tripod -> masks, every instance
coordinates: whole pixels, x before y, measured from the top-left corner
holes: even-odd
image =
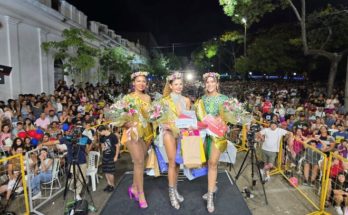
[[[69,163],[68,168],[69,173],[67,173],[65,184],[64,194],[63,197],[65,201],[66,199],[67,192],[70,186],[69,179],[68,174],[70,173],[71,167],[73,168],[71,180],[73,180],[73,189],[75,201],[77,200],[76,198],[78,194],[77,193],[77,185],[76,187],[77,179],[81,182],[83,187],[85,187],[90,198],[93,206],[94,208],[94,203],[91,193],[87,184],[80,166],[77,160],[78,155],[80,151],[80,145],[75,143],[72,147],[73,151],[73,158],[71,162]],[[77,177],[76,172],[78,169],[79,177]],[[77,146],[78,148],[78,149],[77,153],[74,153],[76,149]],[[82,178],[82,182],[80,178],[80,176]],[[76,204],[75,207],[73,208],[76,208]]]
[[[256,180],[254,178],[254,167],[256,167],[258,171],[257,171],[259,175],[259,179],[261,183],[262,186],[265,199],[265,202],[268,206],[268,203],[267,196],[265,191],[264,182],[262,179],[260,168],[258,166],[259,162],[257,157],[256,154],[256,150],[253,142],[252,142],[253,144],[249,145],[248,150],[244,158],[241,166],[235,178],[235,181],[237,181],[240,176],[245,169],[246,167],[243,169],[245,162],[248,157],[248,156],[251,151],[251,158],[250,156],[251,162],[251,168],[252,166],[251,172],[252,182],[252,186],[253,188],[256,184]],[[255,162],[256,160],[256,164]]]

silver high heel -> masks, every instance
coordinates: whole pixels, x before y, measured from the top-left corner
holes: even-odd
[[[209,213],[213,213],[215,209],[213,199],[214,193],[212,192],[208,192],[207,197],[207,209]]]
[[[176,196],[175,192],[175,188],[173,187],[169,187],[169,196],[172,207],[173,207],[178,210],[179,208],[180,210],[180,205]]]
[[[174,189],[175,195],[176,197],[179,202],[182,203],[184,201],[184,197],[178,193],[177,187],[176,185]]]
[[[203,200],[207,201],[208,195],[208,193],[206,193],[202,196]],[[213,192],[213,193],[215,196],[218,190],[218,188],[216,185],[215,188]]]

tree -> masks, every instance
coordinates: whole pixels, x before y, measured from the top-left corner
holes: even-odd
[[[148,66],[147,65],[147,70],[154,75],[158,77],[163,77],[167,76],[169,68],[168,69],[168,65],[169,61],[167,57],[166,57],[162,54],[155,54],[150,60]]]
[[[341,36],[343,35],[347,35],[348,31],[347,23],[346,21],[348,17],[346,10],[337,10],[332,7],[329,9],[324,9],[319,12],[314,13],[310,21],[316,23],[310,31],[311,33],[308,32],[307,25],[307,21],[306,0],[300,0],[300,9],[294,4],[294,0],[260,0],[256,1],[246,0],[220,0],[220,4],[223,8],[226,15],[232,17],[232,20],[236,22],[236,18],[240,14],[244,16],[249,16],[248,21],[249,25],[260,20],[266,13],[269,13],[280,7],[290,7],[294,13],[300,26],[302,47],[305,55],[320,56],[324,57],[330,61],[330,68],[328,82],[328,95],[332,94],[333,87],[337,71],[338,65],[344,54],[348,52],[346,40],[341,43],[346,45],[339,50],[332,47],[333,49],[328,48],[329,42],[336,42],[333,38],[342,39],[347,39]],[[318,32],[323,32],[324,28],[326,32],[325,34],[318,34]],[[324,35],[325,35],[325,39],[319,39]],[[322,20],[323,22],[315,21],[317,20]],[[321,44],[317,43],[322,40]],[[319,27],[318,24],[322,24]]]
[[[285,72],[289,73],[301,71],[305,63],[303,55],[300,48],[291,44],[290,40],[296,36],[296,29],[293,25],[285,24],[276,26],[265,32],[260,33],[253,42],[249,45],[248,50],[248,57],[242,56],[236,60],[236,70],[240,72],[259,71],[263,73],[267,73],[279,71]]]
[[[99,63],[102,69],[103,74],[106,76],[107,72],[111,71],[115,73],[121,73],[122,75],[122,79],[123,83],[128,81],[127,77],[130,76],[131,70],[132,70],[131,65],[131,63],[135,56],[127,54],[126,50],[120,47],[114,47],[112,48],[106,48],[100,52],[99,57]]]
[[[51,41],[42,43],[42,47],[45,52],[49,52],[50,50],[54,52],[54,58],[57,59],[62,60],[63,64],[64,71],[66,71],[66,74],[72,74],[76,75],[89,70],[96,65],[96,59],[99,53],[99,49],[92,46],[91,43],[95,38],[91,33],[86,30],[82,29],[73,28],[71,29],[65,29],[62,34],[63,40],[59,41]]]

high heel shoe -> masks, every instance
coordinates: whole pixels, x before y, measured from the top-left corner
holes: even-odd
[[[135,193],[133,192],[133,188],[131,185],[128,189],[129,198],[132,199],[133,199],[133,196],[135,200],[138,201],[139,200],[139,196]]]
[[[140,201],[139,199],[139,207],[143,209],[147,208],[148,206],[147,201],[146,200]],[[142,192],[138,193],[138,196],[145,194],[143,193],[145,192]]]
[[[176,197],[179,202],[182,203],[184,201],[184,197],[181,195],[179,193],[177,189],[177,187],[176,185],[174,189],[175,195]]]
[[[202,196],[203,200],[207,201],[208,195],[208,193],[206,193]],[[213,192],[214,197],[215,196],[218,190],[218,188],[216,185],[215,188]]]
[[[173,207],[178,210],[179,208],[180,210],[180,205],[176,196],[174,187],[169,187],[169,196],[172,207]]]
[[[213,199],[214,197],[214,193],[212,192],[208,192],[207,197],[207,209],[209,213],[213,213],[215,210]]]

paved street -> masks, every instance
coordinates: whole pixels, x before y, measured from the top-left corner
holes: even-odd
[[[253,214],[258,215],[268,214],[269,215],[283,214],[300,215],[312,212],[314,209],[296,190],[291,188],[285,180],[280,176],[273,176],[270,182],[265,185],[267,195],[269,204],[266,206],[261,186],[258,181],[253,192],[254,198],[247,199],[246,201]],[[106,184],[104,177],[97,186],[97,191],[91,193],[97,208],[101,209],[111,195],[102,191]],[[53,202],[42,209],[43,214],[58,215],[62,214],[62,210],[64,202],[61,194]],[[122,173],[131,169],[129,154],[124,153],[117,164],[117,171],[116,178],[119,179]],[[250,167],[249,165],[237,182],[239,189],[251,185]],[[241,161],[244,157],[244,153],[240,153],[237,159],[237,163],[230,173],[234,177],[239,168]],[[219,169],[224,169],[226,165],[221,165]],[[99,214],[98,212],[90,214]],[[69,197],[72,197],[71,192]]]

